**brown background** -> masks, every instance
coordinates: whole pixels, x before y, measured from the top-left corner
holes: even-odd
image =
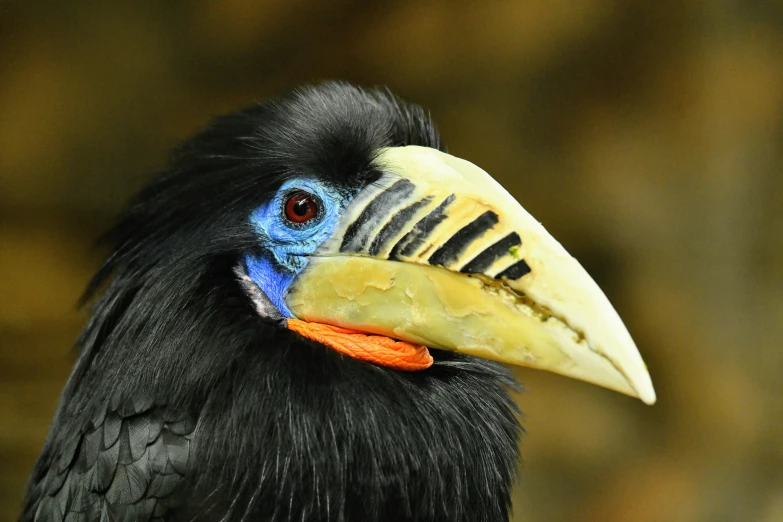
[[[297,84],[328,78],[387,85],[407,99],[429,106],[452,153],[477,163],[500,180],[595,276],[625,319],[649,365],[660,399],[654,407],[581,383],[524,369],[518,373],[529,390],[519,399],[527,415],[523,473],[515,498],[515,521],[783,521],[783,14],[781,2],[599,0],[387,2],[343,1],[56,2],[43,0],[0,4],[0,520],[14,519],[25,479],[41,445],[71,360],[69,349],[85,318],[73,305],[102,254],[89,246],[130,194],[164,161],[166,151],[216,114],[281,93]]]

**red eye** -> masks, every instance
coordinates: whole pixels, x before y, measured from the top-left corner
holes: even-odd
[[[285,214],[287,218],[294,223],[301,224],[311,220],[317,216],[319,208],[316,198],[310,194],[299,192],[289,196],[285,204]]]

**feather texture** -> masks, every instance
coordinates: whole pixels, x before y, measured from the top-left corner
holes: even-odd
[[[157,407],[137,412],[125,409],[123,416],[114,411],[99,416],[80,433],[72,433],[56,453],[53,464],[44,469],[42,477],[31,485],[30,494],[36,506],[34,511],[31,506],[23,517],[38,522],[73,520],[91,521],[96,520],[128,521],[161,519],[168,511],[167,505],[176,504],[173,498],[187,471],[194,423],[164,407]]]

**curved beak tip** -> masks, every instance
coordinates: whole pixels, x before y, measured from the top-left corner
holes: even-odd
[[[656,393],[650,376],[648,372],[646,364],[644,366],[645,370],[641,377],[636,380],[635,389],[640,400],[641,400],[648,405],[652,405],[656,403],[657,399]]]

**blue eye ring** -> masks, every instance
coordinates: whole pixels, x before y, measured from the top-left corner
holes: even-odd
[[[298,229],[311,226],[321,221],[324,215],[324,205],[320,198],[316,195],[310,192],[297,188],[286,191],[282,196],[281,201],[281,215],[285,224],[291,228]]]

